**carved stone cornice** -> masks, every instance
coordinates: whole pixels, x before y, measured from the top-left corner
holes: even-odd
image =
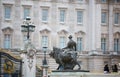
[[[13,32],[13,29],[10,27],[6,27],[1,30],[6,34],[8,33],[9,34]]]

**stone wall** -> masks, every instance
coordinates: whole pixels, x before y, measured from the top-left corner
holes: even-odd
[[[52,72],[50,76],[51,77],[120,77],[120,74],[116,73],[117,74],[111,74],[97,73],[92,73],[78,72]]]

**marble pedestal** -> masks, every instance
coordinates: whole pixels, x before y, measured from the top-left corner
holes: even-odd
[[[97,73],[83,72],[52,72],[50,76],[51,77],[120,77],[120,74],[118,73],[115,74],[111,73],[107,74],[101,73]]]

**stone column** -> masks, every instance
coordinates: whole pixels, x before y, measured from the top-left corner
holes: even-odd
[[[96,35],[95,33],[96,43],[96,50],[99,51],[101,50],[101,4],[100,3],[96,3],[96,9],[95,7],[96,11],[95,21],[96,19],[95,23],[96,21],[95,26],[95,31]]]
[[[99,49],[100,51],[101,45],[101,4],[96,3],[96,0],[89,0],[89,40],[90,54],[89,52],[90,55],[93,54],[99,54],[98,51]],[[89,67],[90,71],[95,72],[101,72],[102,68],[101,69],[102,62],[102,58],[98,56],[90,56],[89,58]]]
[[[101,4],[98,3],[94,0],[89,0],[89,7],[88,5],[89,9],[89,13],[88,11],[89,15],[89,22],[88,20],[89,24],[89,28],[88,26],[89,30],[88,28],[89,32],[88,35],[89,33],[89,48],[90,52],[95,53],[93,52],[97,53],[97,50],[100,50],[101,46]]]
[[[29,66],[29,58],[28,60],[26,53],[23,59],[23,63],[24,61],[23,66],[23,77],[36,77],[36,56],[34,56],[33,63],[31,69]]]
[[[108,23],[109,29],[108,28],[109,32],[108,34],[109,36],[109,44],[108,42],[109,51],[113,51],[113,6],[109,4],[108,8],[109,7],[108,11],[109,9],[108,17],[109,15],[109,19]]]
[[[89,24],[89,47],[90,51],[95,51],[96,49],[96,44],[95,46],[96,41],[95,34],[95,25],[96,27],[95,22],[95,0],[89,0],[89,7],[88,5],[89,9],[89,13],[88,11],[89,17],[89,22],[88,20]]]
[[[25,45],[25,49],[23,50],[22,54],[24,54],[23,59],[23,71],[22,69],[23,73],[22,71],[23,75],[22,73],[23,77],[36,77],[36,51],[32,44],[30,44],[32,43],[28,41]]]

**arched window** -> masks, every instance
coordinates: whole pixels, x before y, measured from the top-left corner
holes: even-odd
[[[12,47],[12,35],[13,29],[9,27],[5,27],[7,28],[2,29],[4,35],[3,46],[4,48],[8,49]]]
[[[77,51],[83,51],[84,49],[84,44],[85,38],[84,40],[85,36],[85,32],[81,31],[80,31],[76,32],[76,34],[77,42],[76,40],[77,44]]]
[[[45,47],[49,48],[50,43],[49,39],[50,41],[50,35],[51,29],[47,27],[45,27],[41,29],[40,32],[40,36],[41,48]]]
[[[66,47],[67,38],[68,34],[68,31],[65,29],[60,29],[58,32],[59,39],[58,37],[59,41],[58,39],[59,43],[58,41],[59,44],[59,47],[62,48]]]

